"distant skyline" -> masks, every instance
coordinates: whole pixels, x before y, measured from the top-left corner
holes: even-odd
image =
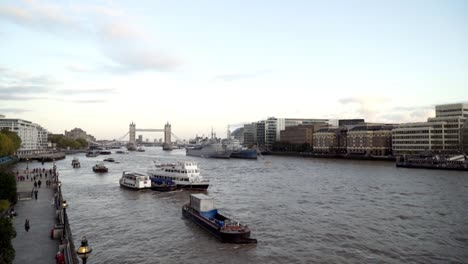
[[[36,122],[54,134],[79,127],[101,140],[118,138],[128,132],[128,126],[133,120],[139,128],[161,128],[170,121],[174,133],[182,139],[210,133],[212,126],[219,136],[226,134],[227,125],[261,120],[271,116],[297,118],[363,118],[370,122],[422,122],[434,114],[435,104],[468,102],[468,1],[207,1],[62,1],[9,0],[0,2],[0,113],[10,118],[19,118]],[[146,138],[162,138],[162,134],[144,134]]]

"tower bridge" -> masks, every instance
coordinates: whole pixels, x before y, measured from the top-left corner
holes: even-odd
[[[127,149],[131,151],[132,150],[136,150],[136,132],[164,132],[164,139],[163,150],[172,150],[171,135],[172,135],[171,130],[171,125],[167,122],[164,127],[163,129],[137,129],[135,124],[132,122],[129,126],[129,141],[127,145]]]
[[[136,138],[136,132],[164,132],[164,137],[163,150],[172,150],[173,146],[171,140],[172,135],[176,140],[180,140],[171,130],[171,125],[167,122],[163,129],[146,129],[148,128],[138,129],[136,128],[136,124],[132,122],[129,126],[129,131],[119,138],[113,140],[105,143],[100,142],[88,141],[89,145],[93,147],[120,147],[122,143],[128,142],[127,147],[128,150],[136,150],[137,145]],[[128,141],[124,140],[128,135]]]

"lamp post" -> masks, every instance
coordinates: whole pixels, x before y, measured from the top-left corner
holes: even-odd
[[[66,209],[68,206],[67,202],[65,201],[67,200],[63,200],[62,204],[63,212],[63,219],[64,223],[63,221],[64,226],[63,233],[64,238],[66,239],[66,221],[67,217],[66,213]]]
[[[92,251],[92,249],[89,245],[88,247],[88,242],[86,237],[85,235],[82,239],[81,244],[77,251],[77,255],[82,259],[82,263],[85,264],[86,264],[87,259],[90,255]]]

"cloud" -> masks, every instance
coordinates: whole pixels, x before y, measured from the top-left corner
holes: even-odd
[[[0,114],[3,113],[8,113],[19,114],[30,111],[31,110],[16,108],[0,108]]]
[[[182,59],[163,51],[148,30],[135,24],[135,18],[130,16],[123,10],[115,6],[105,5],[67,5],[39,3],[33,0],[25,0],[0,6],[0,18],[26,27],[43,31],[50,34],[51,32],[60,34],[81,33],[73,35],[93,41],[100,47],[100,51],[115,64],[105,68],[118,73],[150,70],[161,71],[173,71],[183,63]],[[70,64],[67,69],[77,72],[86,72],[85,68]]]
[[[92,99],[88,100],[84,99],[85,100],[72,100],[69,102],[78,103],[104,103],[108,101],[106,100],[97,100],[99,99],[94,100]]]
[[[115,94],[117,92],[116,89],[101,88],[98,88],[94,89],[62,89],[54,91],[58,94],[69,95],[89,94],[95,95],[100,94],[107,95],[111,94]]]
[[[83,65],[77,64],[70,64],[72,65],[67,65],[66,68],[70,71],[79,73],[90,72],[91,70],[91,69]]]
[[[337,100],[345,110],[339,115],[349,117],[359,117],[363,118],[368,122],[391,123],[425,122],[426,122],[428,117],[434,116],[435,105],[409,106],[402,106],[394,105],[395,102],[389,98],[383,97],[350,97]]]
[[[18,1],[13,5],[4,5],[0,6],[0,17],[20,25],[26,26],[48,31],[52,29],[77,29],[78,23],[72,17],[67,15],[65,9],[61,6],[44,3],[43,2],[39,3],[33,0],[28,1]]]
[[[266,71],[262,71],[251,73],[243,73],[229,74],[219,75],[215,76],[215,79],[219,80],[228,81],[236,81],[244,79],[248,79],[255,78],[264,75],[272,71],[268,71],[264,70]]]
[[[80,99],[83,102],[99,101],[104,103],[105,99],[95,99],[94,96],[115,94],[117,89],[109,88],[79,89],[78,88],[72,89],[62,88],[63,84],[48,76],[44,75],[31,75],[27,73],[16,71],[2,67],[0,67],[0,101],[16,101],[39,100],[49,100],[66,101],[66,97],[76,95],[93,96],[93,100],[87,100],[86,98]]]

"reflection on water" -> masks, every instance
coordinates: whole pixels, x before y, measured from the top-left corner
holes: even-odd
[[[71,156],[57,163],[63,185],[63,193],[70,205],[68,210],[75,243],[79,244],[81,236],[86,235],[94,251],[88,263],[320,263],[435,263],[468,262],[468,176],[466,172],[437,171],[395,168],[393,163],[381,162],[294,158],[269,156],[258,160],[223,160],[186,157],[183,149],[165,153],[159,148],[147,148],[145,153],[115,154],[111,155],[120,163],[108,163],[109,173],[96,175],[91,168],[96,162],[109,156],[90,158],[80,155],[81,169],[71,168]],[[196,160],[204,176],[212,182],[207,193],[215,198],[215,204],[223,212],[248,225],[252,230],[252,236],[260,242],[256,245],[234,245],[221,243],[194,224],[182,218],[181,208],[188,200],[189,191],[160,193],[149,190],[136,191],[120,188],[118,182],[123,170],[144,172],[155,158],[163,161]]]

